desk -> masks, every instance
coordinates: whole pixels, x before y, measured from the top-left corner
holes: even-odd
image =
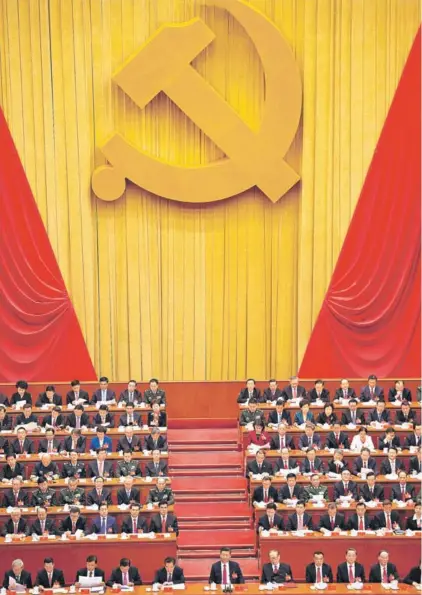
[[[335,403],[331,400],[330,404],[332,405],[337,417],[341,417],[342,414],[350,408],[345,404]],[[358,410],[366,415],[376,408],[374,404],[370,404],[358,402]],[[300,410],[299,405],[292,405],[291,402],[287,401],[284,409],[289,411],[293,421],[294,414]],[[417,420],[421,421],[421,403],[417,401],[410,401],[410,408],[416,410]],[[389,402],[386,402],[386,408],[390,413],[390,418],[395,419],[395,412],[400,410],[400,406],[396,406]],[[258,403],[258,408],[265,412],[275,410],[275,404],[269,403]],[[324,405],[317,405],[313,402],[310,406],[315,418],[324,409]],[[239,416],[242,411],[247,408],[247,404],[238,404]]]
[[[64,540],[59,539],[33,542],[30,537],[18,542],[5,543],[4,538],[0,539],[0,546],[2,554],[0,558],[0,574],[3,579],[5,571],[10,569],[12,561],[17,558],[21,558],[24,562],[26,570],[30,571],[34,581],[37,571],[43,567],[43,561],[46,556],[53,557],[57,568],[63,569],[67,585],[75,580],[77,570],[84,567],[87,556],[93,554],[98,555],[98,567],[105,571],[107,581],[109,579],[112,569],[118,566],[120,558],[124,556],[130,558],[139,570],[143,581],[152,582],[156,569],[163,566],[163,559],[168,556],[177,557],[176,535],[166,538],[159,534],[155,539],[145,538],[136,538],[123,541],[119,537],[112,539],[105,538],[92,541],[86,538],[78,540]]]
[[[389,591],[380,590],[380,585],[366,583],[364,589],[360,591],[351,591],[347,589],[347,585],[339,584],[330,584],[327,589],[323,591],[315,591],[310,585],[302,584],[296,584],[294,588],[285,588],[281,587],[274,593],[289,593],[292,595],[309,595],[313,593],[329,593],[332,595],[349,595],[352,593],[360,593],[364,595],[379,595],[381,592],[387,594]],[[262,593],[272,593],[272,591],[259,591],[259,582],[249,582],[243,585],[235,585],[233,593],[247,593],[250,595],[262,595]],[[204,595],[204,588],[205,584],[188,584],[183,592],[187,595]],[[407,593],[408,595],[419,593],[414,587],[402,583],[399,584],[400,590],[389,593]],[[146,587],[135,587],[134,591],[134,595],[147,595]],[[210,593],[221,593],[220,587],[218,590]],[[242,567],[242,560],[239,559],[240,566]]]
[[[36,415],[40,416],[41,418],[49,414],[50,410],[55,406],[53,405],[44,408],[35,406],[35,402],[38,398],[36,394],[32,394],[33,403],[32,412]],[[125,411],[125,407],[116,405],[111,405],[109,408],[109,412],[120,417]],[[134,408],[137,414],[142,412],[149,413],[152,409],[149,405],[141,406],[138,405]],[[14,416],[22,413],[22,408],[18,409],[15,407],[8,407],[6,408],[8,415]],[[98,411],[98,408],[94,406],[88,406],[84,405],[84,410],[86,413],[95,415]],[[61,406],[62,414],[66,416],[71,414],[73,412],[73,408],[69,408],[66,403]],[[66,396],[62,394],[62,400],[66,401]],[[164,404],[160,409],[165,410]]]
[[[152,478],[152,481],[148,482],[141,478],[139,479],[135,479],[134,486],[140,489],[141,502],[145,502],[148,496],[150,489],[156,485],[156,478]],[[104,486],[107,489],[111,489],[112,503],[117,505],[117,491],[124,485],[119,480],[115,479],[106,480]],[[94,485],[91,479],[84,480],[80,479],[79,482],[79,486],[85,489],[86,494],[93,489]],[[58,480],[51,483],[50,487],[54,489],[58,496],[60,490],[66,487],[67,485],[64,480]],[[22,487],[26,491],[35,491],[38,487],[36,483],[29,481],[25,481]],[[3,494],[4,490],[10,489],[10,485],[4,484],[0,484],[0,501],[3,502]],[[167,478],[167,486],[171,486],[171,480]]]
[[[298,537],[288,533],[284,536],[268,537],[259,536],[259,545],[260,551],[259,558],[261,566],[268,561],[268,555],[271,548],[280,551],[282,561],[291,565],[293,576],[296,581],[305,581],[305,566],[313,561],[313,551],[320,550],[324,552],[326,563],[330,564],[335,574],[337,566],[345,560],[345,552],[347,547],[353,547],[357,549],[358,555],[358,561],[364,565],[366,578],[368,578],[370,567],[377,562],[378,553],[382,546],[390,553],[390,561],[397,566],[400,577],[404,577],[412,567],[418,565],[420,557],[421,536],[420,532],[413,537],[403,536],[385,536],[381,538],[375,535],[354,536],[346,535],[338,536],[333,534],[329,537],[321,537],[320,533],[316,532],[303,537]],[[380,593],[382,589],[378,586],[379,590],[374,592]]]

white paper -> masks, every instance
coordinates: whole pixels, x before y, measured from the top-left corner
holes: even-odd
[[[102,581],[101,577],[91,577],[79,576],[78,582],[80,583],[81,587],[93,587],[100,586],[102,582]]]

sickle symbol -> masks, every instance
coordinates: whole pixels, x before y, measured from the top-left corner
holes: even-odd
[[[172,165],[145,153],[128,142],[121,134],[114,133],[100,149],[111,165],[101,166],[94,171],[92,184],[95,195],[105,200],[115,200],[123,194],[127,179],[153,193],[174,200],[186,202],[210,202],[225,199],[257,185],[274,203],[299,180],[299,176],[283,159],[297,131],[301,112],[302,85],[298,69],[291,50],[274,24],[254,8],[241,0],[204,0],[205,4],[223,8],[230,12],[246,30],[255,46],[264,68],[266,93],[264,114],[259,132],[252,131],[229,105],[199,74],[189,63],[214,39],[214,34],[199,18],[180,25],[166,25],[157,31],[138,52],[127,61],[114,75],[113,80],[140,108],[144,108],[161,90],[229,157],[206,165],[186,167]]]

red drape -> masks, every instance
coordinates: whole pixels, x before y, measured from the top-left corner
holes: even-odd
[[[96,376],[79,324],[30,188],[3,114],[0,108],[0,143],[1,149],[0,172],[0,381],[7,382],[19,379],[44,381],[67,381],[79,377],[85,380],[94,380]]]
[[[299,373],[304,377],[360,377],[372,373],[386,377],[421,377],[421,112],[421,33],[419,29],[387,117],[352,220],[328,290],[308,345]]]

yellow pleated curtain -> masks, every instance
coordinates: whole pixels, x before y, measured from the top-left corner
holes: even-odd
[[[204,7],[193,0],[0,0],[0,99],[98,373],[117,379],[158,377],[170,380],[219,380],[274,376],[284,377],[297,370],[339,254],[374,148],[420,21],[420,0],[251,0],[251,4],[268,16],[277,26],[291,46],[300,67],[304,88],[302,124],[286,159],[301,174],[301,182],[274,205],[256,189],[220,203],[194,206],[168,201],[129,184],[124,197],[113,203],[100,202],[91,191],[91,171],[104,162],[97,146],[116,129],[137,146],[176,165],[202,164],[222,157],[221,151],[162,93],[142,111],[110,81],[112,73],[161,25],[201,16],[216,34],[216,41],[194,61],[195,67],[253,129],[258,129],[265,102],[263,71],[255,50],[244,29],[224,10]]]

